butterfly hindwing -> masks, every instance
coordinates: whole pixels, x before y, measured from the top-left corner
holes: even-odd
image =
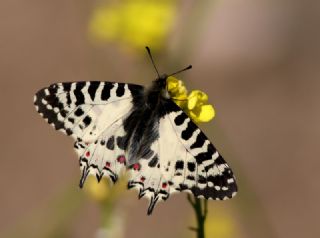
[[[128,183],[128,188],[136,188],[139,192],[139,198],[144,197],[149,198],[150,202],[148,210],[148,214],[152,213],[153,209],[157,203],[162,200],[164,201],[167,200],[170,194],[169,178],[163,173],[161,165],[163,163],[162,158],[159,153],[160,142],[163,137],[159,137],[156,141],[152,143],[150,150],[151,151],[148,157],[141,158],[138,163],[134,164],[131,169],[131,177]]]
[[[121,142],[118,138],[122,138],[125,134],[124,130],[122,125],[123,123],[122,119],[119,119],[106,129],[101,134],[94,142],[90,143],[84,143],[81,141],[77,140],[74,146],[77,152],[79,157],[80,167],[82,174],[80,181],[80,187],[83,187],[86,177],[90,174],[96,176],[98,182],[104,175],[110,178],[112,182],[116,182],[118,178],[125,169],[127,160],[127,154],[123,147]]]

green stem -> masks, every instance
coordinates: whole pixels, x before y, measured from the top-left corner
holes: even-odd
[[[190,229],[196,232],[197,234],[197,238],[205,238],[205,221],[207,216],[208,210],[207,204],[207,200],[205,199],[194,198],[194,201],[189,193],[187,197],[187,198],[189,202],[192,206],[195,212],[197,223],[197,228],[190,227]]]

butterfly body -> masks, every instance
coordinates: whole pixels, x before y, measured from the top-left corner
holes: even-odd
[[[235,179],[231,170],[213,145],[204,134],[179,106],[173,102],[167,90],[167,75],[163,75],[153,82],[149,89],[139,85],[119,83],[90,81],[86,82],[58,83],[42,89],[36,93],[34,101],[37,110],[43,118],[56,129],[61,131],[75,139],[75,149],[78,154],[81,172],[80,187],[84,185],[86,179],[89,174],[95,175],[99,181],[103,176],[108,176],[114,183],[125,170],[130,174],[128,188],[136,188],[139,192],[139,197],[146,197],[150,200],[148,214],[152,213],[153,209],[158,202],[167,199],[173,192],[186,191],[198,197],[203,197],[207,199],[223,200],[234,197],[237,190]]]
[[[163,75],[157,79],[152,83],[151,87],[143,91],[142,95],[135,97],[133,106],[130,113],[124,121],[124,129],[126,132],[124,147],[127,152],[128,150],[128,166],[132,165],[136,163],[141,159],[149,159],[152,153],[150,150],[152,143],[159,138],[159,120],[166,114],[167,110],[166,110],[169,98],[169,94],[166,88],[166,82],[167,76]]]

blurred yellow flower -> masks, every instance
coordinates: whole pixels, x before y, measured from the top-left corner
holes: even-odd
[[[124,0],[109,4],[105,4],[98,7],[94,10],[92,17],[89,23],[89,33],[92,38],[100,42],[109,41],[115,41],[132,47],[141,49],[147,45],[151,46],[155,50],[161,47],[172,26],[175,15],[176,4],[176,0],[164,0],[160,1],[150,0]]]
[[[230,238],[235,237],[235,233],[238,234],[238,229],[237,225],[234,220],[232,214],[224,209],[222,210],[221,208],[215,207],[214,212],[207,217],[206,222],[207,220],[206,227],[206,233],[208,237],[209,237]]]
[[[195,123],[208,122],[213,119],[215,115],[215,111],[212,105],[207,104],[208,99],[208,95],[203,92],[199,90],[194,90],[188,95],[187,90],[182,81],[170,76],[167,80],[167,89],[171,97],[177,105],[183,109]]]
[[[108,179],[104,178],[102,178],[100,182],[98,182],[95,176],[90,175],[87,179],[84,188],[85,192],[86,191],[90,198],[91,198],[96,201],[101,202],[105,201],[107,198],[109,194],[110,186],[110,182]]]
[[[119,197],[125,190],[126,192],[127,184],[127,179],[126,175],[121,176],[118,181],[114,184],[111,182],[109,178],[104,177],[98,182],[95,176],[90,175],[87,179],[84,188],[85,191],[91,199],[100,203],[106,202],[109,203],[113,201]]]

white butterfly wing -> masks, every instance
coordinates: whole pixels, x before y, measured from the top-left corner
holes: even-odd
[[[43,88],[37,92],[34,98],[34,103],[37,110],[43,118],[57,130],[61,131],[75,139],[79,139],[90,142],[99,136],[100,131],[101,132],[118,119],[122,117],[130,111],[132,106],[133,95],[137,95],[143,92],[143,86],[120,83],[89,81],[87,82],[61,83],[53,84],[47,88]]]
[[[213,145],[204,134],[191,120],[182,110],[177,112],[171,112],[168,116],[176,134],[180,142],[185,148],[187,155],[181,160],[176,160],[175,167],[176,171],[181,173],[184,178],[183,182],[177,183],[174,182],[174,188],[178,191],[189,190],[197,197],[203,197],[207,199],[224,200],[234,197],[237,191],[237,187],[233,172]]]
[[[207,199],[224,200],[234,197],[237,191],[237,187],[234,176],[230,168],[212,144],[204,134],[179,107],[172,102],[174,110],[169,112],[159,122],[159,139],[150,147],[153,152],[153,156],[144,160],[140,160],[140,170],[133,171],[131,180],[129,182],[129,187],[138,189],[140,197],[144,196],[150,199],[148,214],[150,214],[157,202],[167,199],[173,192],[184,191],[193,193],[197,197],[203,197]]]
[[[131,111],[135,97],[140,97],[143,93],[143,87],[138,85],[119,83],[90,81],[86,82],[60,83],[49,86],[38,91],[35,96],[34,101],[37,110],[43,118],[57,130],[61,131],[77,140],[74,146],[80,158],[80,167],[82,174],[80,185],[82,187],[88,174],[95,174],[99,181],[102,176],[108,176],[115,182],[122,169],[125,168],[125,162],[126,153],[124,150],[122,138],[126,135],[123,128],[123,120]]]

